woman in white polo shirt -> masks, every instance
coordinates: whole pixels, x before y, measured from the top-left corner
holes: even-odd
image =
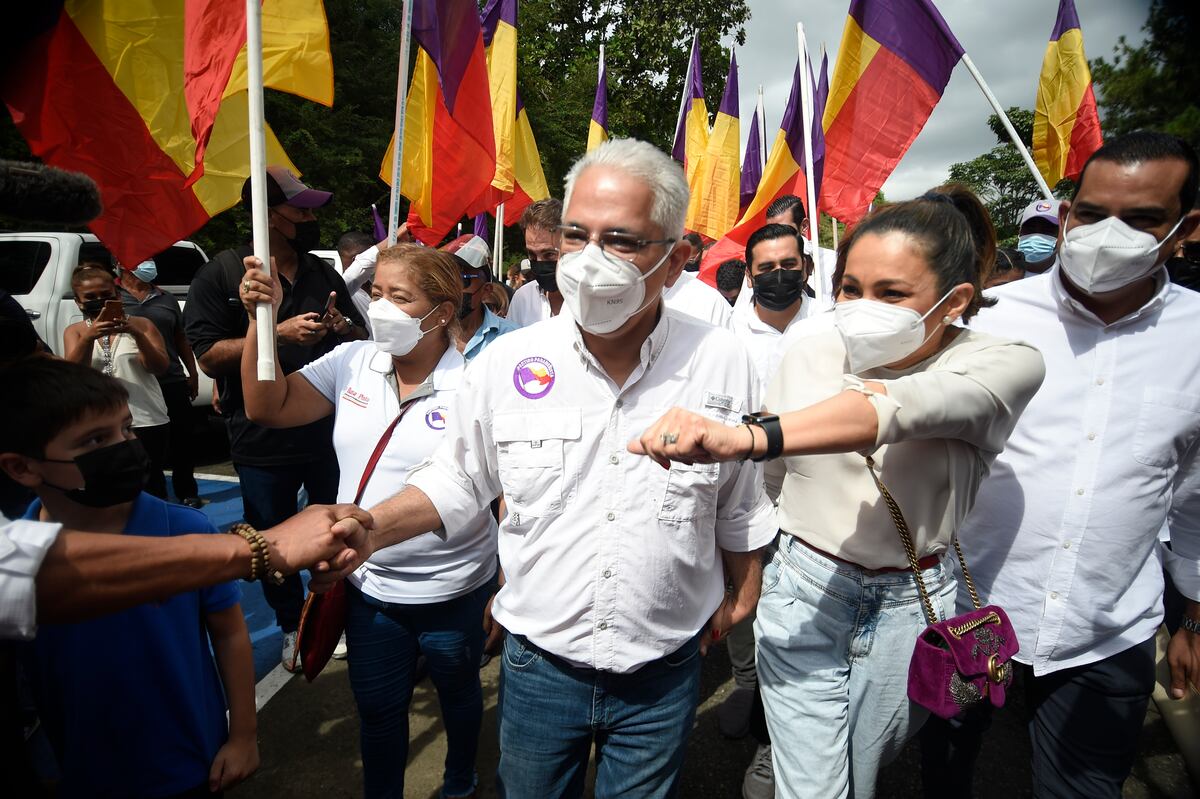
[[[410,469],[431,454],[440,442],[465,365],[452,337],[463,290],[460,266],[450,254],[403,243],[379,253],[369,313],[375,341],[348,342],[285,378],[281,373],[274,382],[258,382],[255,324],[249,324],[241,368],[247,415],[255,422],[270,427],[300,426],[332,414],[335,418],[333,439],[341,470],[339,500],[371,507],[402,489]],[[484,641],[482,618],[496,564],[496,522],[486,509],[461,529],[420,536],[376,553],[349,578],[347,633],[350,679],[360,714],[365,796],[403,796],[408,744],[408,714],[418,652],[425,655],[441,705],[448,743],[442,796],[469,796],[475,788],[475,758],[482,717],[479,665]],[[256,302],[282,297],[277,282],[255,267],[259,261],[249,257],[240,295],[252,321]],[[378,452],[373,472],[368,467]]]

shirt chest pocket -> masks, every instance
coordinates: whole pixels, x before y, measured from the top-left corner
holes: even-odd
[[[719,472],[719,464],[697,464],[689,465],[674,462],[668,472],[658,518],[663,521],[691,523],[713,518],[715,514]]]
[[[1168,467],[1177,464],[1200,430],[1200,396],[1153,387],[1145,387],[1143,391],[1143,396],[1138,415],[1133,455],[1137,462],[1154,467]]]
[[[521,412],[497,412],[493,417],[493,437],[496,443],[499,474],[508,510],[514,517],[541,517],[561,512],[566,491],[564,451],[567,442],[578,441],[581,436],[581,410],[576,408],[547,410],[535,413]]]

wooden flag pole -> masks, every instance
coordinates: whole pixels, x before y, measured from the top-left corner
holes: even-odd
[[[818,291],[818,297],[824,297],[822,290],[828,291],[829,283],[825,281],[817,238],[819,223],[819,213],[815,189],[812,146],[814,87],[811,82],[807,47],[803,24],[797,23],[798,56],[801,73],[801,107],[804,141],[805,179],[809,226],[809,239],[813,264],[813,274],[818,284],[814,289]]]
[[[408,85],[408,76],[412,18],[412,0],[403,0],[401,37],[399,52],[397,95],[394,128],[394,140],[391,188],[389,206],[387,243],[389,247],[396,243],[399,225],[399,212],[401,193],[403,147]]]
[[[261,0],[246,0],[247,66],[251,203],[253,255],[260,260],[264,271],[271,274],[266,177],[265,128],[263,90]],[[257,376],[260,381],[274,381],[276,376],[276,332],[273,305],[268,302],[256,304],[255,320],[258,345]]]
[[[1041,191],[1046,199],[1051,201],[1055,199],[1028,150],[1020,139],[1005,111],[1000,105],[997,99],[969,56],[964,52],[962,61],[995,112],[999,117],[1012,142],[1022,157]]]

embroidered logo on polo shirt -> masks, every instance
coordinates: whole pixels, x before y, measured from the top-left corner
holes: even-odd
[[[352,387],[347,387],[342,396],[342,399],[361,408],[366,408],[371,400],[368,395],[355,391]]]
[[[431,429],[439,431],[444,430],[447,424],[446,414],[449,409],[445,406],[438,406],[428,412],[425,416],[425,423]]]
[[[532,356],[519,362],[514,371],[513,380],[515,388],[523,396],[529,399],[539,399],[547,395],[553,386],[555,379],[555,370],[549,361],[539,356]]]

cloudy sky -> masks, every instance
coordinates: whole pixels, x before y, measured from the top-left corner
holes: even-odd
[[[1058,0],[935,0],[936,5],[1004,108],[1012,106],[1033,107],[1042,60],[1057,13]],[[787,101],[796,49],[795,22],[803,22],[816,69],[819,63],[819,48],[823,42],[829,51],[831,78],[850,0],[748,0],[752,16],[748,25],[746,44],[738,50],[741,118],[748,121],[753,111],[758,83],[763,84],[768,142],[773,141]],[[941,100],[917,139],[883,188],[890,200],[910,198],[947,179],[950,164],[968,160],[993,147],[995,140],[986,123],[991,108],[964,66],[958,65]],[[1121,34],[1135,44],[1145,39],[1142,30],[1150,0],[1075,0],[1088,57],[1109,56]],[[742,124],[743,149],[750,125]],[[715,78],[705,75],[706,83]]]

